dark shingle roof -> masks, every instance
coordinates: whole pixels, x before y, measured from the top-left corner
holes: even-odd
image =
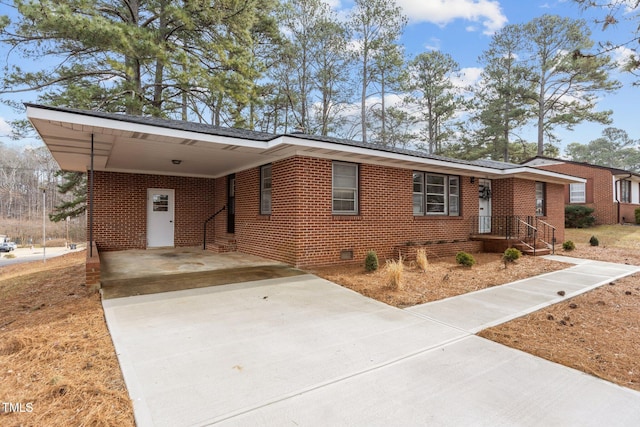
[[[310,135],[298,133],[288,134],[288,136],[309,140],[312,140],[336,144],[369,149],[385,152],[408,155],[415,157],[465,165],[470,165],[501,170],[505,170],[522,167],[522,165],[491,160],[466,160],[453,158],[431,154],[415,150],[388,147],[380,144],[370,143],[365,143],[358,141],[324,136]]]
[[[241,129],[216,126],[207,124],[145,116],[130,115],[121,113],[111,113],[89,110],[82,110],[70,108],[44,106],[40,105],[25,103],[26,107],[31,107],[72,113],[87,116],[138,124],[199,133],[205,134],[260,141],[269,141],[278,137],[278,135]]]
[[[223,127],[185,121],[152,117],[84,110],[62,107],[54,107],[25,103],[26,107],[31,107],[72,113],[87,116],[138,124],[219,136],[266,142],[282,136],[287,136],[306,140],[326,142],[334,144],[362,148],[384,152],[406,155],[419,158],[436,160],[450,163],[501,170],[505,170],[522,167],[522,165],[491,160],[465,160],[446,157],[427,153],[415,150],[388,147],[383,145],[339,138],[304,134],[295,132],[287,134],[274,134],[234,128]]]
[[[560,162],[573,164],[587,167],[591,167],[610,171],[614,175],[627,175],[627,174],[635,176],[640,177],[640,174],[636,172],[615,168],[593,164],[585,162],[580,162],[571,160],[561,159],[544,156],[536,156],[522,162],[523,164],[527,163],[536,159],[540,159]]]

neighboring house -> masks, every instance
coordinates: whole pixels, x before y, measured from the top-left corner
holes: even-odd
[[[484,243],[476,236],[508,233],[515,217],[534,226],[536,218],[556,227],[556,241],[562,241],[564,233],[563,193],[565,184],[584,181],[560,173],[494,161],[465,161],[332,138],[298,134],[277,135],[171,120],[51,107],[27,104],[27,116],[62,169],[89,173],[89,239],[101,251],[162,247],[201,246],[218,251],[237,250],[304,267],[365,260],[366,251],[374,249],[382,259],[397,257],[399,246],[411,244],[427,245],[431,257],[453,254],[460,250],[482,251]]]
[[[524,165],[584,178],[586,182],[582,183],[567,183],[565,189],[565,205],[583,205],[593,208],[597,224],[635,223],[635,209],[640,208],[640,174],[619,169],[566,160],[538,156],[523,163]]]

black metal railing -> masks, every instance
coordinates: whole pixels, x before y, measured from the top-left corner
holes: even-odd
[[[555,253],[555,248],[556,238],[555,236],[556,228],[550,224],[536,217],[535,221],[535,226],[538,231],[538,238],[548,246],[550,246],[554,255]]]
[[[203,250],[206,250],[207,236],[207,224],[212,220],[220,213],[226,209],[226,205],[224,205],[224,206],[208,218],[205,220],[203,228]]]
[[[533,250],[535,255],[537,243],[542,242],[555,253],[555,234],[556,228],[550,224],[534,216],[521,217],[516,215],[507,215],[505,216],[476,216],[472,217],[471,226],[471,235],[477,235],[498,236],[508,239],[518,240],[523,244]]]

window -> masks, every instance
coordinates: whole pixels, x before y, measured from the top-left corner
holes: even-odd
[[[455,176],[438,175],[421,172],[413,172],[413,211],[414,215],[443,215],[458,216],[460,212],[460,182],[459,177]]]
[[[570,184],[570,203],[586,203],[586,192],[585,183],[576,183],[574,184]]]
[[[265,215],[271,214],[272,194],[272,166],[271,164],[265,165],[260,168],[260,214]]]
[[[620,183],[620,202],[627,203],[631,203],[631,181],[627,180],[621,180]]]
[[[543,216],[546,214],[545,199],[545,183],[541,182],[535,182],[536,210],[536,216]]]
[[[332,209],[334,214],[358,214],[358,165],[350,163],[334,162],[333,167],[332,198]]]

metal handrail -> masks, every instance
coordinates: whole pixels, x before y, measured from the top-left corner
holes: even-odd
[[[555,227],[543,220],[536,218],[536,228],[540,228],[539,224],[542,224],[542,237],[539,239],[543,242],[548,246],[551,246],[552,254],[555,254],[555,246],[556,240],[555,235],[556,227]],[[549,229],[551,233],[551,240],[549,243]]]
[[[482,234],[478,232],[480,224],[485,224],[490,226],[491,234],[497,236],[501,236],[507,239],[517,239],[524,245],[532,250],[535,256],[538,239],[552,249],[552,254],[555,254],[555,245],[556,239],[555,235],[556,227],[536,217],[531,216],[527,216],[526,219],[516,215],[510,215],[506,216],[476,216],[472,217],[471,226],[472,226],[471,235]],[[534,244],[530,244],[531,240]]]
[[[518,217],[515,217],[517,221],[516,223],[518,226],[517,233],[517,237],[520,242],[526,246],[533,250],[533,255],[536,256],[536,249],[537,235],[538,231],[537,228],[532,225],[527,221],[525,221]],[[523,237],[520,232],[520,225],[525,225],[526,235],[523,239]],[[526,242],[526,237],[533,236],[533,246]]]
[[[207,226],[208,222],[212,220],[220,213],[226,209],[226,205],[225,205],[215,213],[208,218],[204,223],[203,242],[203,250],[206,250],[206,246],[207,238],[206,240],[207,232]]]

